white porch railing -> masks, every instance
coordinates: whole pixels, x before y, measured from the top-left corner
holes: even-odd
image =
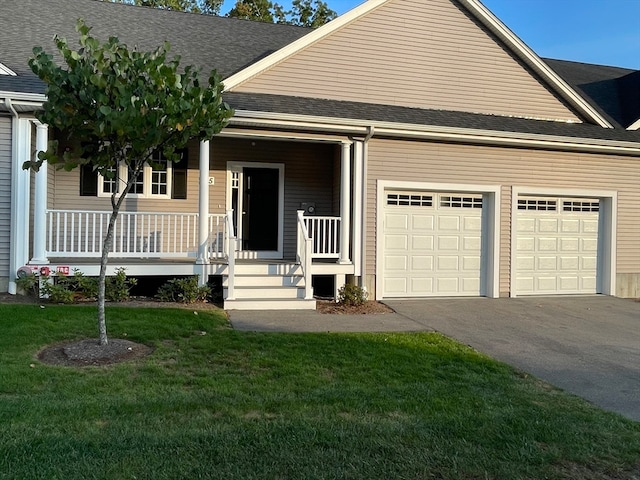
[[[228,262],[227,281],[227,294],[225,298],[227,300],[233,300],[235,295],[234,289],[235,269],[235,258],[237,246],[237,239],[233,224],[233,210],[229,210],[226,215],[225,219],[226,227],[225,233],[226,247],[224,253],[226,256]]]
[[[297,241],[296,258],[302,269],[305,281],[305,299],[313,299],[312,288],[312,277],[311,273],[312,255],[312,241],[309,235],[305,221],[304,211],[297,211]]]
[[[338,258],[340,255],[340,227],[341,217],[317,216],[307,216],[303,218],[308,234],[312,241],[312,258]]]
[[[197,253],[198,233],[198,213],[120,212],[115,224],[111,254],[116,257],[147,258],[179,258],[193,256]],[[46,249],[49,256],[76,257],[95,257],[101,255],[103,239],[106,233],[111,212],[107,211],[47,210],[47,238]],[[225,258],[225,215],[211,214],[209,218],[210,246],[209,253],[212,258]]]

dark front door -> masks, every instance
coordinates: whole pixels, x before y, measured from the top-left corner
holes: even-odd
[[[279,199],[279,170],[268,168],[252,168],[244,167],[243,172],[244,182],[242,228],[243,244],[243,250],[264,251],[276,251],[278,247],[278,221]]]

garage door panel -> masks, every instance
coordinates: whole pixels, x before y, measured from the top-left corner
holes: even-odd
[[[408,256],[398,256],[386,255],[385,258],[385,263],[389,271],[406,271],[408,264]]]
[[[463,256],[462,259],[462,271],[469,272],[475,272],[481,270],[481,256]]]
[[[456,256],[437,256],[437,269],[441,271],[459,271],[459,258]]]
[[[434,224],[435,220],[433,215],[423,215],[415,214],[411,216],[411,221],[412,227],[414,231],[434,231]]]
[[[557,268],[557,257],[553,256],[537,256],[537,262],[533,263],[537,265],[537,271],[555,271]]]
[[[580,221],[576,219],[566,219],[561,221],[561,232],[564,233],[576,233],[574,234],[580,233]]]
[[[415,255],[411,257],[411,270],[414,272],[428,271],[432,271],[434,267],[434,256],[425,256]]]
[[[542,218],[544,219],[539,219],[537,227],[537,231],[543,233],[557,233],[559,228],[559,224],[558,219],[552,219]]]
[[[469,195],[462,197],[449,195],[444,202],[443,195],[409,192],[409,198],[421,198],[420,202],[406,199],[408,194],[387,192],[387,201],[382,213],[384,220],[382,237],[384,241],[382,259],[383,297],[456,296],[475,296],[480,295],[482,263],[482,197]],[[424,200],[433,198],[433,202]]]
[[[460,248],[460,237],[456,236],[443,235],[438,237],[438,249],[445,251],[458,251]]]
[[[551,238],[547,237],[545,238],[538,238],[538,245],[537,250],[541,252],[554,252],[558,251],[558,238]]]
[[[433,294],[433,279],[425,277],[416,277],[411,279],[411,289],[409,293],[412,295],[420,296],[425,295],[429,295]]]
[[[460,218],[457,216],[453,216],[443,215],[438,217],[438,227],[439,231],[451,231],[460,232]]]
[[[431,235],[426,236],[422,235],[412,235],[411,238],[412,246],[411,244],[413,250],[426,250],[433,251],[434,247],[434,237]]]
[[[407,292],[407,278],[403,277],[393,277],[389,276],[385,278],[385,289],[390,295],[394,294],[404,296]]]
[[[517,201],[518,209],[516,216],[515,288],[518,294],[561,294],[596,293],[597,284],[599,205],[597,200],[566,199],[549,197],[527,198],[519,197]]]
[[[391,250],[391,251],[395,250],[406,251],[408,246],[408,236],[403,234],[404,235],[385,235],[385,245],[387,246],[387,250]]]
[[[398,229],[403,231],[407,229],[409,225],[409,216],[406,214],[393,214],[387,213],[385,216],[385,224],[389,230]]]
[[[596,220],[583,220],[582,225],[582,232],[585,233],[596,233],[598,230],[598,221]]]
[[[468,236],[463,237],[463,251],[471,251],[475,252],[480,251],[482,242],[480,237]]]

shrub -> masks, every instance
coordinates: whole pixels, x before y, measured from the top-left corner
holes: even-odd
[[[110,276],[105,279],[105,296],[106,300],[116,302],[121,302],[129,299],[130,295],[130,291],[137,283],[137,279],[133,278],[127,278],[125,271],[125,268],[118,268],[115,276]]]
[[[72,280],[65,275],[58,273],[56,277],[44,276],[43,275],[41,285],[42,295],[47,298],[50,302],[68,304],[73,303],[75,295],[72,289]]]
[[[352,284],[345,284],[339,289],[338,294],[338,301],[341,305],[352,306],[358,306],[364,304],[367,300],[368,295],[365,289],[356,285]]]
[[[30,273],[23,276],[18,276],[16,279],[16,284],[19,290],[20,290],[29,296],[39,297],[39,277],[34,273]]]
[[[176,278],[169,280],[159,288],[156,297],[162,301],[167,302],[176,302],[188,304],[206,301],[211,291],[210,287],[206,285],[202,287],[198,285],[198,275],[185,278]]]

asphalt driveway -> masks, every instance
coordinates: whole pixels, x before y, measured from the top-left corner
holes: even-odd
[[[490,299],[486,298],[399,300],[385,302],[406,319],[420,325],[426,330],[433,329],[579,396],[605,409],[619,413],[640,422],[640,302],[603,296],[577,296],[573,297],[529,297],[509,299]]]

